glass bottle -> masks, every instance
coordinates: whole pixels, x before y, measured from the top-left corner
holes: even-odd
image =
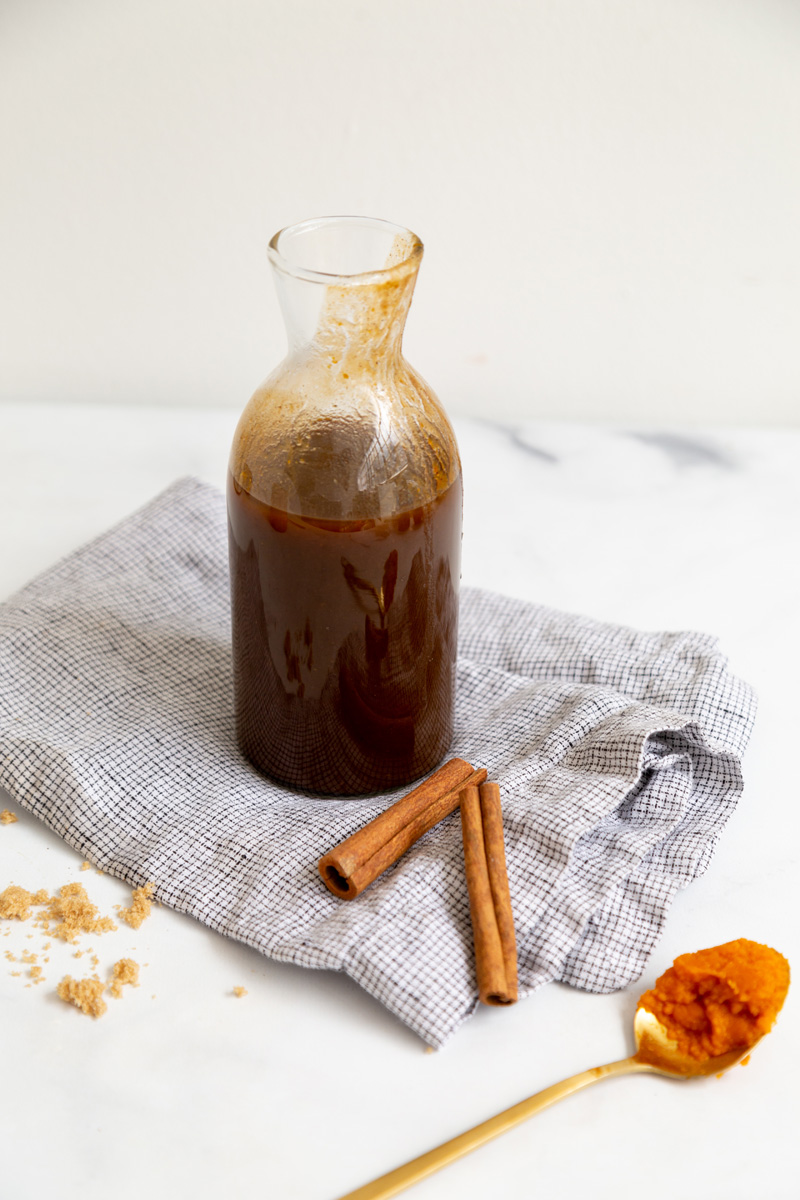
[[[289,354],[253,395],[238,424],[230,457],[228,504],[236,726],[241,751],[265,774],[304,791],[353,796],[406,784],[429,771],[444,757],[452,738],[462,507],[460,458],[452,428],[434,393],[401,356],[402,335],[423,251],[420,239],[402,227],[370,218],[336,217],[308,221],[282,230],[270,242],[269,255],[288,334]]]

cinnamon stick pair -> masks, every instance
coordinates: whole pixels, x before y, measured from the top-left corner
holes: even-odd
[[[320,859],[318,865],[323,882],[332,893],[342,899],[353,899],[401,856],[420,837],[457,807],[461,790],[468,784],[479,784],[487,778],[487,771],[482,768],[476,770],[465,760],[454,758],[446,763],[415,789]]]
[[[517,1000],[516,944],[506,869],[499,787],[496,783],[485,783],[487,772],[461,759],[453,759],[386,811],[320,859],[318,866],[324,884],[333,894],[343,899],[354,899],[421,836],[460,805],[466,876],[469,894],[480,1000],[487,1005],[507,1005]]]

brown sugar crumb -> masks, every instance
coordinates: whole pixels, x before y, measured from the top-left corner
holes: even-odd
[[[67,974],[60,982],[57,989],[58,996],[67,1003],[73,1003],[83,1014],[97,1018],[107,1012],[107,1006],[102,997],[104,986],[101,981],[95,978],[87,978],[80,980],[75,980]]]
[[[47,905],[50,898],[46,889],[43,888],[38,890],[32,895],[31,902],[33,906],[42,906]]]
[[[57,921],[55,929],[49,931],[52,935],[68,942],[74,943],[79,933],[104,933],[117,929],[110,917],[100,917],[98,908],[90,900],[83,886],[77,882],[64,885],[60,888],[58,897],[51,897],[48,902],[46,912],[42,918],[41,924]]]
[[[34,965],[30,969],[29,973],[32,980],[37,984],[43,982],[44,978],[42,972],[42,967]]]
[[[19,971],[13,971],[9,974],[13,977],[17,977],[21,976],[21,972]]]
[[[132,905],[128,908],[117,907],[118,918],[135,929],[139,928],[144,920],[151,914],[152,898],[155,888],[154,883],[148,882],[142,887],[134,890],[132,894]]]
[[[122,986],[127,985],[139,987],[139,964],[129,958],[123,958],[114,964],[112,978],[108,990],[116,998],[120,998],[122,994]]]
[[[237,986],[233,988],[233,994],[238,998],[242,998],[248,994],[247,989],[241,986]]]
[[[14,813],[7,809],[5,809],[0,812],[0,824],[6,825],[17,822],[18,818]]]
[[[88,861],[83,861],[80,867],[80,871],[86,871],[91,869],[91,863]]]
[[[27,964],[32,964],[38,962],[38,955],[30,951],[23,951],[21,956],[20,961]]]
[[[33,896],[25,889],[16,885],[9,885],[0,895],[0,918],[9,919],[27,920],[30,915],[31,908],[35,901]]]

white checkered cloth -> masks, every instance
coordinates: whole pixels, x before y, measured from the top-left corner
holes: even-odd
[[[346,972],[432,1046],[441,1046],[478,1003],[458,813],[434,828],[355,902],[340,902],[325,889],[317,873],[317,859],[407,791],[349,800],[323,799],[288,790],[265,779],[239,754],[234,737],[225,511],[219,491],[194,480],[182,480],[109,532],[61,562],[0,607],[0,782],[12,797],[103,870],[136,886],[154,880],[158,900],[280,961]],[[674,894],[703,872],[741,789],[740,757],[752,726],[756,702],[749,688],[730,674],[713,638],[693,633],[642,633],[465,588],[461,598],[455,754],[484,767],[501,786],[510,888],[517,932],[521,997],[554,979],[598,993],[620,988],[640,976]]]

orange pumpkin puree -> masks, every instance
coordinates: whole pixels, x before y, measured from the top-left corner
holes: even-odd
[[[789,963],[782,955],[770,947],[743,938],[719,946],[679,956],[674,963],[657,981],[655,987],[641,996],[638,1004],[654,1014],[684,1054],[699,1060],[724,1054],[732,1050],[749,1047],[770,1030],[787,994],[790,977]]]

